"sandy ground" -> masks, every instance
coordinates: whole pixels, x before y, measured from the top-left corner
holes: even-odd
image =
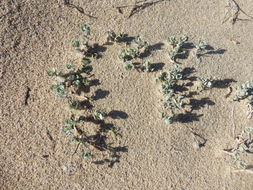
[[[190,76],[199,76],[214,77],[222,82],[231,81],[230,85],[236,86],[252,78],[253,21],[238,21],[233,25],[229,22],[223,23],[227,2],[226,0],[167,0],[148,7],[128,18],[131,8],[123,8],[121,13],[114,7],[134,4],[134,0],[98,0],[74,0],[70,2],[83,8],[85,13],[99,18],[90,18],[76,9],[65,6],[62,0],[1,0],[0,5],[0,90],[1,117],[0,122],[0,189],[6,190],[21,189],[88,189],[123,189],[200,190],[253,190],[252,174],[241,172],[235,174],[231,157],[221,152],[225,148],[230,148],[234,141],[233,129],[236,125],[236,135],[247,126],[252,125],[252,120],[247,120],[245,105],[234,102],[224,97],[227,92],[227,84],[218,86],[193,97],[194,106],[193,115],[184,121],[168,126],[160,118],[160,101],[162,96],[159,92],[159,85],[155,82],[158,72],[146,73],[124,70],[118,56],[120,45],[107,46],[102,59],[93,62],[95,78],[99,79],[100,85],[92,87],[91,92],[99,91],[106,95],[95,102],[95,106],[118,114],[119,118],[109,118],[108,121],[120,130],[122,137],[115,141],[113,146],[118,147],[117,157],[113,157],[107,152],[97,152],[92,159],[83,159],[78,155],[71,156],[76,146],[59,129],[71,114],[64,101],[56,97],[50,90],[51,80],[45,72],[52,67],[60,68],[77,58],[70,43],[72,39],[81,37],[80,25],[87,23],[91,26],[93,35],[98,43],[102,44],[105,40],[104,33],[111,28],[118,32],[124,32],[132,36],[140,33],[151,45],[157,45],[149,59],[154,63],[164,63],[163,71],[171,67],[165,48],[159,46],[170,35],[187,34],[190,41],[195,43],[202,38],[217,51],[204,57],[200,63],[191,53],[187,59],[178,59],[183,68],[190,67],[196,69]],[[194,139],[191,135],[191,130],[208,140],[203,148],[194,149]],[[245,12],[253,15],[253,4],[251,0],[238,0],[237,2]],[[247,156],[247,162],[253,164],[253,157]],[[28,87],[30,96],[25,104]],[[47,133],[51,134],[53,141],[48,137]],[[63,169],[69,168],[70,174]],[[241,14],[239,18],[247,18]],[[241,42],[236,45],[233,41]],[[49,155],[45,159],[42,155]]]

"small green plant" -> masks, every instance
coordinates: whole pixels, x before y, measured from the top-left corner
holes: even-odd
[[[169,43],[172,47],[172,49],[168,51],[168,54],[172,62],[176,61],[175,60],[175,58],[182,50],[182,48],[185,42],[188,41],[188,37],[184,35],[180,36],[178,40],[177,37],[173,36],[169,37],[168,40]]]
[[[184,96],[179,96],[176,94],[174,89],[177,82],[181,79],[182,79],[182,75],[180,71],[180,68],[178,64],[174,64],[172,68],[170,68],[168,72],[161,72],[158,77],[157,81],[161,82],[162,84],[162,88],[161,90],[163,94],[165,100],[164,104],[164,108],[170,113],[162,113],[162,118],[164,119],[166,124],[172,124],[175,119],[177,110],[181,110],[183,107],[183,102]]]
[[[140,53],[137,48],[124,48],[126,49],[122,49],[120,54],[119,57],[119,58],[123,60],[123,62],[129,61],[134,59],[140,56]]]
[[[124,37],[126,37],[126,34],[122,33],[116,34],[113,30],[109,30],[106,32],[107,36],[107,42],[115,42],[119,43],[123,41]]]
[[[140,70],[144,72],[151,72],[155,69],[153,68],[152,67],[152,66],[149,60],[143,60],[140,64]]]
[[[80,145],[82,146],[81,153],[81,157],[86,158],[91,158],[92,156],[91,152],[88,148],[88,145],[90,145],[94,146],[94,142],[90,140],[90,139],[85,133],[82,125],[87,119],[88,118],[92,116],[87,117],[81,116],[77,118],[73,117],[75,116],[73,114],[70,119],[66,120],[65,124],[62,128],[63,133],[72,138],[72,142],[74,142],[78,144],[76,149],[73,155],[76,153]]]
[[[84,39],[81,43],[79,40],[72,40],[72,46],[75,47],[76,51],[80,52],[82,54],[86,57],[92,57],[96,59],[100,56],[99,55],[96,51],[93,44],[90,43],[91,39],[92,41],[91,34],[91,30],[89,25],[85,24],[86,25],[82,25],[81,28],[81,29],[83,33]]]
[[[246,104],[248,108],[248,118],[251,118],[253,113],[252,109],[253,103],[253,80],[249,81],[247,81],[247,82],[239,86],[236,91],[236,94],[233,100],[236,101],[240,101],[246,99]]]
[[[252,140],[253,128],[251,127],[249,127],[244,130],[243,130],[241,134],[236,137],[235,142],[234,148],[230,149],[226,149],[224,150],[225,152],[230,154],[233,157],[234,161],[235,164],[238,169],[242,169],[244,170],[248,169],[248,166],[246,162],[241,158],[242,154],[248,153],[252,154],[253,152],[253,138]]]
[[[127,61],[125,62],[124,63],[124,68],[127,70],[132,70],[134,67],[133,63],[131,62],[133,61]]]
[[[83,94],[92,84],[92,79],[93,74],[91,74],[93,68],[91,64],[91,57],[95,57],[95,51],[93,47],[89,42],[91,33],[89,25],[83,25],[81,28],[83,32],[85,40],[81,44],[79,41],[75,40],[72,41],[72,46],[76,48],[80,53],[81,51],[83,56],[79,65],[67,64],[64,71],[58,71],[55,69],[51,69],[46,73],[55,80],[50,87],[52,91],[58,95],[58,96],[67,100],[69,104],[70,111],[72,114],[71,118],[65,121],[65,124],[62,128],[63,133],[72,138],[72,141],[78,143],[77,147],[73,155],[74,155],[80,146],[82,146],[81,152],[82,158],[88,158],[92,157],[91,152],[87,146],[90,145],[100,150],[103,150],[107,148],[103,143],[103,145],[99,144],[97,139],[95,137],[99,138],[101,135],[105,135],[105,132],[111,131],[111,132],[115,137],[117,135],[117,131],[115,127],[110,126],[105,128],[105,124],[104,120],[107,115],[105,112],[98,109],[93,109],[93,105],[90,103],[94,100],[94,96],[86,96]],[[83,123],[85,122],[92,122],[97,125],[100,125],[100,129],[96,135],[87,136]],[[80,117],[80,110],[82,110],[82,113]]]
[[[199,87],[198,85],[198,90],[202,91],[208,89],[212,88],[213,86],[214,80],[212,78],[198,77],[197,78],[197,79],[200,83]]]
[[[248,98],[250,103],[251,100],[253,95],[253,80],[250,81],[247,81],[247,82],[241,85],[237,88],[237,90],[234,100],[237,101],[238,101]]]
[[[84,61],[81,67],[77,68],[76,68],[71,64],[67,64],[66,67],[68,71],[69,72],[59,72],[55,69],[52,69],[47,72],[49,76],[53,77],[55,78],[54,82],[50,87],[52,91],[62,98],[66,98],[68,100],[70,108],[77,109],[79,108],[79,101],[74,98],[76,97],[72,94],[78,93],[79,90],[83,88],[87,88],[91,83],[90,77],[91,77],[90,73],[92,69],[92,67],[89,60],[85,58],[86,61],[82,60]],[[90,97],[85,97],[86,100],[92,100],[92,96]]]
[[[119,57],[123,62],[124,66],[124,67],[126,70],[130,70],[134,68],[139,69],[142,71],[150,72],[152,69],[149,61],[145,60],[138,64],[134,65],[133,66],[133,61],[136,59],[141,58],[142,55],[148,50],[149,44],[148,42],[142,40],[141,36],[139,35],[137,35],[134,39],[134,43],[131,45],[121,50]]]
[[[106,113],[103,111],[99,110],[95,110],[93,116],[95,120],[100,120],[100,121],[104,120],[105,116],[106,118]]]
[[[196,56],[199,60],[200,57],[206,49],[207,47],[207,45],[205,41],[203,40],[199,40],[198,44],[194,46],[196,47]]]
[[[140,51],[143,50],[143,52],[146,51],[149,46],[149,43],[148,42],[143,40],[140,35],[137,35],[134,40],[135,44],[137,45],[137,49]]]

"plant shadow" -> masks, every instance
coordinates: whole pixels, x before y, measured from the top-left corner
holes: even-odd
[[[108,116],[112,118],[113,119],[127,119],[128,118],[128,114],[122,111],[114,110],[112,110],[112,111],[108,113]]]
[[[99,43],[94,43],[93,48],[93,50],[99,54],[100,53],[102,53],[106,51],[107,49],[105,46],[101,45],[97,44]]]
[[[199,121],[199,118],[203,116],[203,114],[199,114],[188,112],[184,113],[182,113],[177,115],[175,119],[175,121],[182,123],[187,123],[197,121]]]
[[[192,113],[195,111],[197,111],[207,106],[211,106],[215,105],[215,101],[214,103],[209,97],[199,98],[201,99],[193,98],[198,95],[199,95],[199,92],[195,90],[191,92],[190,88],[194,85],[194,81],[196,81],[197,77],[191,75],[196,72],[195,68],[193,67],[186,67],[181,71],[182,77],[183,75],[182,80],[185,81],[183,85],[176,84],[174,88],[175,92],[175,93],[180,92],[181,95],[183,91],[187,93],[183,95],[183,96],[189,100],[189,103],[185,103],[184,106],[190,107],[190,111],[186,111],[185,113],[180,113],[176,115],[175,120],[176,121],[182,123],[186,123],[190,122],[199,121],[199,118],[203,116],[203,114]],[[218,86],[222,87],[221,84],[224,86],[226,84],[231,82],[231,80],[219,80],[217,83]]]
[[[150,56],[152,53],[153,52],[159,50],[161,50],[164,44],[165,43],[158,42],[160,43],[152,44],[154,45],[149,45],[146,50],[142,53],[141,52],[140,58],[143,59]]]
[[[95,91],[95,95],[93,96],[93,100],[96,100],[94,101],[105,98],[109,95],[109,91],[100,89],[99,89]]]
[[[128,147],[126,146],[124,146],[112,147],[111,146],[107,148],[110,150],[111,154],[111,159],[106,159],[94,161],[92,161],[93,164],[100,165],[108,164],[108,167],[111,168],[113,167],[115,163],[119,163],[120,161],[121,156],[120,153],[127,153],[128,151]]]
[[[222,80],[214,80],[214,82],[213,87],[216,88],[227,88],[232,84],[230,83],[238,82],[236,80],[232,79],[224,79]]]
[[[119,163],[120,161],[121,153],[127,153],[128,151],[128,147],[126,146],[118,146],[114,147],[111,143],[107,143],[108,135],[109,131],[110,132],[115,135],[115,138],[121,137],[121,135],[117,130],[112,123],[107,123],[103,120],[96,120],[94,117],[90,116],[88,117],[84,117],[82,121],[91,122],[99,126],[97,133],[95,135],[87,136],[87,137],[83,139],[85,143],[87,143],[91,145],[95,148],[100,151],[108,151],[110,154],[110,158],[108,158],[101,160],[96,161],[92,161],[92,163],[99,165],[108,164],[108,167],[112,168],[113,167],[115,163]],[[110,117],[114,119],[126,119],[128,118],[128,114],[122,111],[116,110],[112,110],[114,111],[109,112],[106,117]]]
[[[162,70],[165,65],[164,63],[152,63],[151,66],[152,72],[156,72],[160,70]]]
[[[191,107],[191,111],[189,112],[192,112],[194,110],[200,110],[200,109],[205,107],[206,106],[211,106],[215,105],[215,102],[214,102],[207,97],[199,99],[190,99],[190,103],[188,105],[192,106]]]

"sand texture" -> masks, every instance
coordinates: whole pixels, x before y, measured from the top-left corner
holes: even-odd
[[[223,23],[226,13],[227,0],[165,0],[150,4],[151,0],[145,1],[147,5],[129,17],[132,7],[116,8],[119,6],[134,5],[135,0],[68,0],[0,0],[0,159],[0,190],[30,190],[82,190],[150,190],[253,190],[253,174],[245,172],[235,172],[233,160],[229,155],[223,153],[222,149],[231,148],[235,136],[248,126],[252,126],[252,119],[247,119],[245,102],[233,102],[231,97],[225,98],[229,86],[234,87],[251,79],[253,67],[253,20],[243,14],[239,14],[239,20],[232,24],[231,19]],[[135,71],[126,71],[118,57],[122,44],[107,45],[103,46],[102,58],[92,62],[94,76],[99,82],[90,89],[90,94],[98,94],[93,106],[103,109],[111,115],[106,121],[118,129],[121,135],[117,140],[108,139],[115,152],[93,150],[94,156],[90,159],[82,159],[79,154],[72,155],[77,146],[59,130],[71,113],[65,101],[57,97],[49,88],[52,81],[47,75],[46,71],[52,68],[62,69],[68,63],[77,61],[78,57],[70,43],[72,39],[82,38],[80,27],[83,23],[91,26],[93,39],[101,45],[105,42],[105,33],[109,28],[117,32],[124,32],[132,36],[139,34],[152,45],[151,52],[148,59],[159,66],[157,71],[149,73]],[[205,40],[213,49],[199,61],[190,49],[187,58],[177,59],[188,78],[183,83],[194,83],[185,90],[195,92],[195,81],[190,80],[197,76],[213,77],[219,82],[213,88],[194,95],[187,99],[191,108],[191,113],[182,116],[181,120],[167,126],[160,117],[162,95],[160,91],[160,84],[155,82],[159,72],[164,71],[172,66],[167,54],[166,40],[169,36],[181,34],[189,35],[189,42],[197,43],[199,39]],[[253,16],[253,0],[236,0],[244,12]],[[193,132],[206,139],[204,147],[197,148]],[[244,157],[249,165],[253,165],[253,156],[249,154]],[[64,2],[71,2],[68,7]],[[91,123],[88,127],[95,127]]]

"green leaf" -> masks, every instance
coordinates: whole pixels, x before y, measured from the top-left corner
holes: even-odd
[[[92,156],[91,152],[83,151],[82,153],[82,157],[85,158],[91,158]]]
[[[204,40],[199,40],[198,48],[201,50],[207,49],[206,48],[207,44],[206,43]]]
[[[77,40],[72,40],[71,43],[73,47],[79,47],[80,46],[80,42]]]
[[[51,91],[52,90],[56,93],[61,96],[65,95],[65,86],[63,85],[51,85],[50,89],[51,87]]]
[[[106,115],[106,113],[100,110],[96,110],[93,115],[94,117],[94,119],[99,120],[104,120],[104,119]]]
[[[79,106],[79,101],[73,100],[75,101],[70,102],[69,107],[72,109],[77,109]]]
[[[85,24],[81,26],[81,30],[86,34],[84,35],[90,35],[90,26],[86,24]]]
[[[66,122],[66,124],[73,126],[75,123],[75,121],[71,119],[68,119],[64,122]]]
[[[85,78],[83,79],[82,80],[82,84],[85,86],[89,86],[91,84],[91,80],[90,80],[86,78]]]
[[[66,65],[67,69],[72,69],[73,67],[73,65],[72,64],[68,64]]]
[[[52,68],[54,69],[52,69],[48,71],[47,72],[48,75],[51,76],[57,76],[57,72],[56,69]]]
[[[72,85],[75,87],[80,87],[81,83],[81,81],[80,80],[76,80],[72,82]]]
[[[184,35],[182,35],[179,40],[181,41],[179,42],[184,42],[188,41],[188,36]]]
[[[127,70],[132,70],[134,67],[133,63],[131,61],[128,61],[124,62],[124,68]]]

